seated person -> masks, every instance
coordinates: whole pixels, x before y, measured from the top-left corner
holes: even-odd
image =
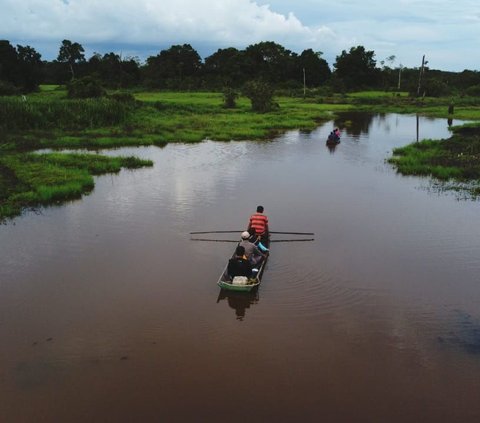
[[[244,247],[245,255],[252,265],[257,266],[262,260],[266,255],[260,251],[254,243],[250,241],[251,233],[248,231],[244,231],[241,235],[242,240],[238,245]]]
[[[239,245],[236,249],[235,254],[229,261],[227,269],[228,274],[232,279],[236,276],[245,276],[248,278],[252,278],[252,265],[247,259],[245,255],[245,248]]]
[[[269,249],[263,245],[261,241],[260,240],[260,236],[258,236],[257,237],[255,228],[249,228],[248,231],[250,235],[249,240],[249,241],[253,243],[258,247],[260,251],[264,253],[269,252]]]

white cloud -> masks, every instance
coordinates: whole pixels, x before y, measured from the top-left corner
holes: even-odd
[[[122,45],[141,52],[159,50],[174,44],[189,43],[205,57],[205,53],[211,54],[218,48],[232,47],[243,48],[259,41],[274,41],[296,52],[309,48],[322,51],[331,65],[337,55],[353,46],[362,45],[368,50],[375,50],[377,61],[394,53],[405,66],[415,66],[423,53],[439,59],[432,67],[457,70],[478,68],[475,51],[480,37],[478,25],[480,17],[476,0],[458,0],[454,4],[449,0],[401,0],[393,3],[375,0],[338,0],[334,2],[323,0],[274,0],[270,1],[232,0],[103,0],[0,0],[2,15],[0,38],[35,47],[47,58],[51,58],[36,46],[50,43],[53,47],[50,55],[54,56],[64,38],[79,42],[89,51],[90,46],[103,45],[109,52]],[[464,64],[458,63],[458,57],[464,57]]]

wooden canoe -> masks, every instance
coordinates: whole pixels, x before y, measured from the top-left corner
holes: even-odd
[[[228,290],[233,291],[249,292],[255,289],[260,285],[262,276],[267,262],[269,255],[268,253],[265,258],[261,263],[257,273],[255,277],[249,278],[246,284],[237,284],[233,283],[232,278],[228,274],[228,261],[217,283],[220,288]],[[233,253],[231,257],[232,259],[235,255],[235,249]],[[269,248],[269,242],[264,246]]]

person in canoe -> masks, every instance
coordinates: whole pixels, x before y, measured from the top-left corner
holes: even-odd
[[[251,216],[249,222],[247,231],[251,229],[251,228],[255,229],[255,232],[259,238],[259,239],[264,245],[268,245],[268,234],[269,230],[268,223],[268,217],[264,213],[264,206],[258,206],[255,213]]]
[[[227,269],[228,274],[232,279],[236,276],[244,276],[248,278],[252,277],[252,270],[253,266],[248,260],[245,255],[245,247],[238,245],[235,251],[234,255],[229,261]]]
[[[265,246],[262,243],[259,238],[256,234],[256,232],[254,228],[250,228],[248,231],[250,235],[249,240],[251,242],[255,244],[263,254],[269,252],[269,249]]]
[[[261,252],[259,248],[252,242],[250,240],[251,235],[249,231],[245,231],[241,233],[242,240],[238,245],[244,247],[245,251],[245,255],[249,261],[253,266],[258,266],[261,262],[266,256],[265,254]]]
[[[329,135],[327,141],[327,142],[338,143],[340,142],[340,132],[338,128],[335,128]]]

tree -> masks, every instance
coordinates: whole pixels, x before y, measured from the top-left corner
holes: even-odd
[[[22,86],[28,91],[36,90],[42,80],[43,75],[42,73],[43,63],[41,60],[41,55],[33,48],[29,46],[25,46],[17,45],[19,73],[22,82]]]
[[[356,47],[352,47],[348,53],[344,49],[341,54],[342,55],[337,56],[334,66],[335,70],[334,72],[337,77],[343,81],[347,88],[351,89],[354,88],[373,87],[378,85],[380,73],[376,66],[376,62],[374,59],[375,54],[374,51],[366,51],[363,46],[358,46]]]
[[[0,79],[9,83],[13,85],[18,85],[18,57],[16,49],[11,45],[9,41],[5,40],[0,40]]]
[[[170,84],[180,88],[183,84],[184,80],[197,76],[202,65],[200,56],[188,43],[181,45],[173,45],[167,50],[162,50],[158,55],[147,59],[146,71],[146,77],[153,86],[166,86]]]
[[[80,63],[85,61],[84,53],[84,49],[79,43],[75,42],[73,43],[69,40],[63,40],[59,52],[57,59],[60,62],[68,64],[71,73],[72,79],[75,79],[75,75],[74,68],[76,64]]]
[[[313,87],[317,87],[326,82],[331,77],[331,71],[326,61],[322,57],[321,59],[322,52],[315,52],[311,49],[306,49],[296,59],[297,67],[296,73],[299,78],[303,73],[303,68],[305,71],[305,79],[306,85]]]
[[[225,49],[221,49],[206,58],[203,69],[206,77],[212,79],[213,84],[220,86],[226,85],[239,87],[245,80],[246,73],[244,67],[244,53],[232,47]]]
[[[245,51],[245,61],[251,73],[250,77],[258,78],[271,83],[276,83],[286,81],[290,79],[295,79],[294,72],[294,56],[291,51],[276,43],[268,41],[248,46]]]
[[[42,68],[43,64],[41,60],[41,55],[35,51],[32,47],[17,45],[16,50],[7,40],[0,40],[0,80],[5,81],[4,87],[9,85],[18,89],[29,92],[35,90],[38,86],[42,79]]]
[[[88,61],[87,66],[88,74],[100,79],[103,85],[113,88],[126,87],[130,86],[139,81],[139,66],[137,61],[132,58],[122,59],[120,55],[111,52],[102,56],[98,53],[95,53]]]

